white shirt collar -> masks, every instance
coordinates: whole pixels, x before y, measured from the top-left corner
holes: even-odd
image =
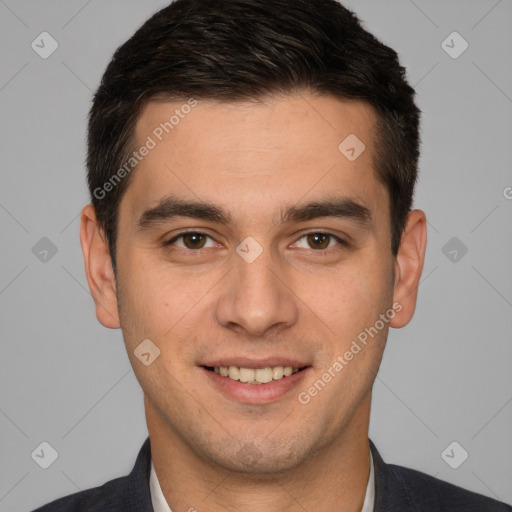
[[[154,511],[155,512],[172,512],[164,496],[157,476],[154,467],[153,462],[151,462],[150,485],[150,489],[151,499]],[[375,495],[375,485],[373,457],[370,450],[370,472],[363,505],[361,512],[373,512]]]
[[[373,457],[370,449],[370,471],[363,506],[360,512],[374,512],[375,490],[375,483],[374,468]]]
[[[173,512],[169,506],[163,493],[157,476],[154,467],[153,462],[151,461],[150,484],[150,490],[152,505],[155,512]]]

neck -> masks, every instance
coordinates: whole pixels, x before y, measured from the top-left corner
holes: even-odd
[[[269,474],[260,474],[230,471],[198,456],[178,434],[170,429],[155,411],[147,399],[145,400],[148,429],[151,441],[152,460],[164,495],[173,512],[182,510],[218,512],[222,511],[267,512],[291,512],[309,510],[320,512],[361,512],[370,470],[370,451],[368,439],[370,400],[369,395],[344,430],[333,442],[324,446],[305,461],[291,470]]]

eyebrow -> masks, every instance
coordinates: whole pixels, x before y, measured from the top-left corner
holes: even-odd
[[[162,198],[157,205],[144,211],[140,216],[138,222],[138,231],[146,230],[159,223],[169,221],[177,217],[185,217],[229,225],[233,222],[231,214],[215,204],[204,202],[183,200],[171,195]],[[356,221],[361,227],[369,229],[372,224],[372,217],[370,209],[354,199],[346,197],[336,197],[312,202],[302,205],[292,205],[281,209],[280,223],[307,221],[319,218],[331,217],[340,218]]]

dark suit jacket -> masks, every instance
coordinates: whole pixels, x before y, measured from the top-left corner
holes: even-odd
[[[417,471],[394,465],[386,464],[381,457],[373,443],[370,441],[375,471],[375,512],[511,512],[512,507],[494,500],[439,480]],[[102,486],[80,492],[57,500],[38,509],[35,512],[153,512],[149,484],[151,462],[150,443],[149,437],[142,446],[133,469],[128,476],[109,481]]]

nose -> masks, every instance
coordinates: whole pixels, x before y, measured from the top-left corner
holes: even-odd
[[[297,300],[286,281],[286,277],[279,270],[279,265],[273,265],[269,251],[263,251],[262,255],[250,264],[236,255],[233,270],[227,276],[228,281],[223,288],[216,307],[216,317],[219,324],[232,330],[255,336],[262,336],[272,331],[277,331],[296,324],[298,317],[298,307]]]

